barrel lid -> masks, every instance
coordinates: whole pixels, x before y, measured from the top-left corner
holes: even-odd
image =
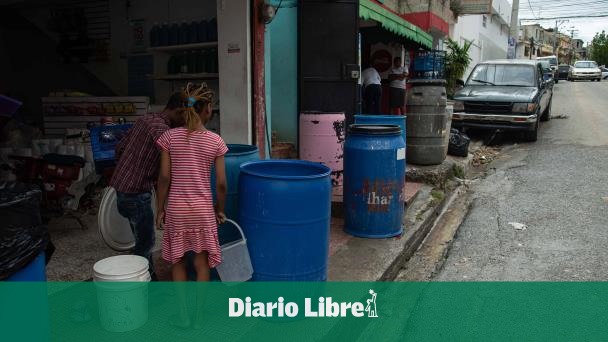
[[[258,147],[254,145],[240,144],[227,144],[228,149],[227,156],[238,156],[254,154],[259,152]]]
[[[273,159],[275,160],[267,160],[251,161],[240,164],[241,173],[263,178],[289,180],[305,180],[329,177],[332,170],[323,164],[302,160]]]
[[[346,113],[342,112],[333,112],[315,111],[304,111],[300,113],[303,115],[343,115]]]
[[[448,83],[445,79],[409,79],[407,83],[414,85],[427,86],[440,85],[444,86]]]
[[[350,133],[372,135],[393,135],[397,134],[397,135],[401,134],[401,130],[400,126],[396,125],[380,125],[358,124],[353,124],[349,126],[348,132]]]
[[[118,251],[130,251],[135,245],[135,241],[128,219],[120,215],[117,208],[117,197],[114,188],[109,187],[105,189],[104,194],[100,203],[98,215],[98,222],[99,230],[104,241],[111,249]]]
[[[128,219],[119,214],[117,207],[117,198],[115,189],[111,187],[107,187],[104,191],[102,199],[99,206],[98,217],[98,226],[102,238],[108,247],[116,251],[122,252],[131,250],[135,245],[135,240]],[[156,201],[154,192],[153,191],[151,200],[152,208],[155,214],[156,209],[155,205]],[[154,230],[158,234],[163,234],[158,230]]]
[[[108,277],[127,277],[135,275],[148,270],[148,260],[144,257],[133,255],[119,255],[106,258],[96,262],[93,267],[93,270],[96,277],[104,278],[104,276]]]

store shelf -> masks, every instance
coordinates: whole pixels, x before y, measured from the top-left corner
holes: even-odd
[[[203,43],[198,43],[178,45],[161,46],[149,48],[148,51],[153,52],[169,52],[174,51],[187,50],[205,48],[214,47],[218,46],[218,42],[207,42]]]
[[[219,73],[198,73],[196,74],[185,74],[163,75],[148,75],[149,78],[153,80],[169,81],[184,80],[208,80],[219,79]]]

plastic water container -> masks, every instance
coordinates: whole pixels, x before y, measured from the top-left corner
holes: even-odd
[[[405,179],[405,145],[399,125],[350,125],[344,149],[344,231],[354,236],[369,238],[386,238],[401,235],[403,230],[402,221],[404,210],[403,202],[404,196],[403,191]]]
[[[150,46],[153,47],[159,46],[160,38],[160,28],[157,22],[155,22],[149,33],[150,39]]]
[[[343,172],[343,148],[345,137],[345,114],[342,112],[304,112],[300,114],[299,125],[299,151],[301,159],[319,163],[328,166],[332,171],[331,175],[332,183],[332,194],[336,196],[342,196]]]
[[[254,272],[253,281],[325,281],[327,277],[327,268],[331,212],[331,169],[321,164],[298,160],[261,160],[240,164],[241,173],[239,177],[239,221],[246,235]]]
[[[31,262],[25,267],[15,273],[6,279],[6,281],[22,282],[27,281],[46,281],[45,256],[45,252],[43,251]]]
[[[247,245],[247,241],[243,231],[239,225],[232,220],[228,219],[225,221],[235,226],[240,233],[240,239],[235,241],[230,242],[221,246],[223,262],[215,268],[223,282],[242,282],[251,279],[253,273],[253,269]]]
[[[240,169],[240,165],[248,161],[259,160],[259,151],[257,146],[241,144],[227,144],[228,150],[225,156],[225,169],[227,185],[227,189],[225,203],[225,213],[227,217],[238,218],[238,189]],[[218,234],[220,243],[223,244],[233,241],[238,240],[240,236],[239,232],[230,225],[225,225],[228,227],[220,227]],[[211,174],[211,186],[213,198],[216,199],[216,190],[215,167],[213,166]]]
[[[158,45],[160,46],[164,46],[169,45],[169,25],[165,22],[160,26],[159,33],[159,40]]]
[[[137,329],[146,323],[148,319],[148,284],[151,279],[148,270],[148,260],[140,256],[130,255],[119,255],[100,260],[94,264],[93,268],[99,308],[99,317],[101,325],[105,330],[112,332],[124,332]]]

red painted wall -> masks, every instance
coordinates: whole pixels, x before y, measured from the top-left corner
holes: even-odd
[[[429,31],[431,27],[439,30],[447,35],[449,34],[449,24],[440,17],[433,13],[428,11],[426,12],[422,12],[410,13],[401,15],[401,17],[426,31]]]
[[[265,90],[264,39],[265,25],[262,20],[260,15],[261,7],[265,0],[251,0],[252,24],[252,34],[253,54],[252,58],[253,72],[252,78],[253,84],[253,107],[254,137],[256,146],[258,147],[261,159],[265,159],[266,148],[265,133]]]

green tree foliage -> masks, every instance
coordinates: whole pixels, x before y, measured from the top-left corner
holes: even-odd
[[[592,60],[596,61],[600,65],[608,65],[608,35],[604,30],[600,33],[596,33],[596,34],[592,41],[591,52],[590,56]]]
[[[445,71],[446,71],[447,88],[448,96],[453,97],[455,86],[456,88],[456,81],[462,78],[472,59],[469,55],[469,51],[472,45],[472,41],[467,41],[461,46],[455,41],[448,38],[446,43],[448,51],[446,57]]]

